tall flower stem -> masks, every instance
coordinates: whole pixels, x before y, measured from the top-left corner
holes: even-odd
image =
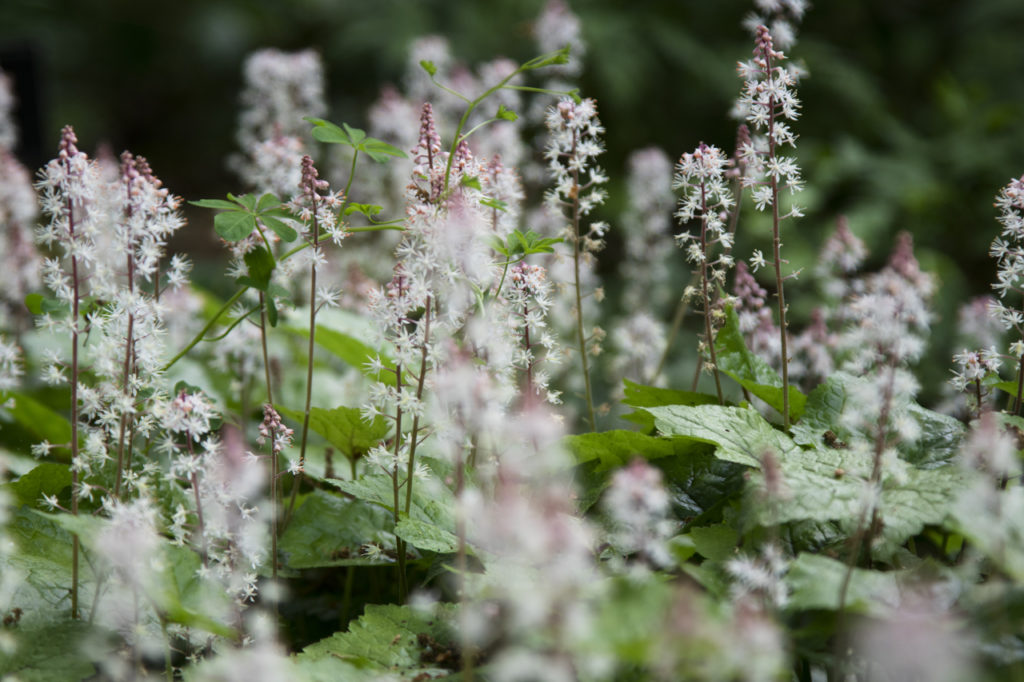
[[[1022,398],[1024,398],[1024,355],[1021,355],[1019,362],[1017,386],[1015,410],[1015,414],[1019,417],[1022,413]]]
[[[719,404],[724,404],[724,400],[718,367],[714,341],[714,334],[712,326],[712,317],[710,285],[708,274],[708,259],[709,253],[707,233],[708,220],[706,190],[703,182],[700,187],[702,212],[701,229],[701,247],[703,255],[701,263],[701,276],[705,329],[705,343],[709,353]]]
[[[316,259],[312,258],[311,263],[310,287],[309,302],[310,306],[309,333],[307,352],[307,367],[305,403],[303,421],[300,439],[299,470],[293,483],[285,524],[289,522],[293,512],[302,478],[302,473],[304,467],[311,411],[317,304],[316,299],[317,276]],[[315,254],[319,247],[319,226],[317,216],[316,190],[315,186],[310,189],[309,196],[311,201],[313,248]]]
[[[783,415],[784,429],[788,432],[790,425],[789,365],[787,330],[786,307],[784,292],[784,278],[782,271],[780,228],[778,175],[772,172],[771,177],[773,241],[773,259],[776,278],[776,285],[780,326],[781,369],[783,397]],[[775,97],[770,97],[768,105],[769,115],[768,132],[769,160],[776,158],[775,119]],[[768,72],[771,73],[771,50],[765,50],[765,58],[768,65]]]
[[[271,545],[272,577],[276,582],[278,570],[277,562],[278,546],[279,482],[279,466],[278,455],[274,449],[275,435],[272,427],[269,436],[272,445],[270,458],[271,480]],[[261,347],[263,358],[267,400],[267,405],[274,406],[269,356],[267,342],[267,310],[265,294],[261,290],[259,294],[260,312],[260,329]]]
[[[129,398],[131,393],[130,382],[132,371],[132,361],[134,354],[134,310],[128,310],[128,324],[125,342],[125,355],[123,363],[122,380],[122,390],[125,397]],[[115,479],[114,496],[119,499],[125,455],[125,437],[129,419],[128,412],[123,411],[120,418],[117,457],[117,469]],[[129,253],[127,257],[127,272],[129,291],[129,299],[133,306],[135,290],[134,282],[135,274],[135,265],[133,254]],[[129,447],[127,456],[131,459],[131,451]],[[129,219],[131,214],[130,202],[129,204]]]
[[[580,245],[582,237],[580,233],[580,223],[581,217],[579,197],[581,191],[578,166],[574,166],[571,171],[573,186],[571,194],[572,202],[573,257],[576,323],[578,343],[584,381],[584,395],[586,402],[588,419],[591,431],[596,431],[596,421],[592,395],[588,358],[583,320],[582,294],[580,261],[582,256]],[[572,147],[570,156],[575,158],[579,141],[578,131],[574,130]]]
[[[79,450],[78,439],[79,413],[78,400],[79,366],[78,356],[79,350],[78,329],[80,298],[80,287],[77,256],[71,255],[72,271],[72,324],[71,431],[71,470],[72,474],[71,509],[73,515],[77,516],[79,511],[79,473],[78,468]],[[72,619],[79,619],[79,565],[80,541],[77,534],[73,534],[71,606]],[[70,242],[73,246],[75,239],[75,227],[72,200],[69,193],[66,204]],[[71,173],[69,161],[66,172]]]
[[[423,318],[424,328],[421,350],[420,370],[417,380],[416,398],[418,404],[422,401],[428,360],[428,348],[430,333],[431,311],[433,302],[432,297],[428,295],[425,305],[425,310]],[[414,479],[416,450],[419,436],[420,424],[419,414],[414,414],[410,437],[409,454],[406,476],[406,493],[404,509],[406,516],[410,514]]]
[[[396,533],[397,567],[397,577],[400,600],[404,602],[407,592],[405,581],[406,575],[404,543],[397,535],[397,527],[400,521],[401,510],[399,476],[399,465],[402,442],[402,425],[403,409],[400,406],[396,407],[394,449],[394,466],[391,473],[393,488],[393,514]],[[395,373],[396,377],[396,390],[400,396],[402,388],[402,368],[401,363],[396,363]]]

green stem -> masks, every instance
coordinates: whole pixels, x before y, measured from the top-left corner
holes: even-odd
[[[784,278],[782,272],[779,203],[778,178],[773,174],[771,180],[772,200],[773,247],[773,257],[775,270],[780,326],[781,361],[782,368],[783,414],[784,430],[788,432],[790,426],[789,363],[787,343],[787,330],[786,307],[784,293]],[[768,134],[769,144],[768,159],[774,159],[776,155],[776,143],[774,138],[775,116],[775,98],[771,97],[768,104],[769,116]],[[767,66],[767,73],[771,73],[771,56],[766,54]]]
[[[271,444],[270,451],[271,473],[271,534],[272,550],[271,555],[273,580],[277,580],[277,567],[279,495],[279,484],[278,480],[279,468],[278,458],[274,448],[275,434],[272,428],[269,435]],[[267,397],[267,404],[272,407],[274,406],[268,348],[267,343],[267,309],[264,291],[260,291],[259,295],[261,319],[260,324],[261,350],[262,349]]]
[[[701,218],[701,245],[703,257],[701,264],[701,274],[705,329],[705,341],[711,362],[719,404],[724,406],[724,401],[714,344],[713,326],[711,320],[712,315],[708,274],[708,263],[707,220],[706,189],[702,181],[701,188],[702,213]]]
[[[72,366],[71,389],[71,459],[72,487],[71,494],[72,514],[77,517],[79,509],[78,490],[79,486],[78,457],[78,433],[79,419],[78,396],[79,370],[78,354],[79,352],[78,329],[80,294],[77,256],[71,255],[73,296],[72,303]],[[71,606],[71,615],[73,619],[79,619],[79,565],[80,541],[77,534],[73,534]],[[73,205],[69,195],[66,206],[70,241],[73,247],[75,239]],[[71,173],[70,164],[66,161],[67,171]]]
[[[432,299],[428,296],[425,303],[424,322],[424,334],[421,351],[421,364],[418,378],[416,398],[418,403],[422,400],[424,389],[425,377],[427,370],[427,360],[430,330]],[[415,455],[418,440],[419,422],[419,414],[414,414],[409,452],[409,459],[407,467],[406,490],[406,496],[404,510],[407,517],[410,513],[414,479]]]
[[[311,263],[310,296],[310,311],[309,334],[307,353],[307,369],[305,402],[303,422],[300,440],[299,471],[293,484],[287,513],[285,518],[284,525],[289,522],[295,505],[301,481],[302,471],[304,467],[310,420],[313,378],[313,360],[315,347],[316,317],[316,289],[317,277],[316,262],[314,258]],[[316,190],[312,187],[312,222],[313,244],[314,254],[319,245],[319,227],[316,215]],[[353,157],[353,172],[358,151]]]
[[[1024,394],[1024,354],[1022,354],[1019,361],[1018,376],[1015,411],[1015,415],[1020,416],[1022,413],[1022,394]]]
[[[578,168],[573,168],[572,173],[573,180],[572,209],[574,284],[575,292],[577,333],[583,372],[588,419],[591,431],[596,431],[596,421],[592,395],[583,319],[580,262],[581,258],[580,241],[579,174]],[[574,157],[577,151],[578,133],[574,130],[572,150],[569,157]]]
[[[173,659],[171,646],[167,628],[167,620],[161,617],[160,620],[164,643],[165,667],[165,673],[168,682],[174,682],[174,678]]]
[[[400,511],[399,462],[402,440],[402,420],[403,412],[400,407],[396,407],[394,458],[394,467],[392,471],[393,497],[393,512],[395,528],[397,559],[398,584],[400,600],[404,602],[406,597],[405,574],[405,559],[404,544],[397,534],[397,526],[400,520]],[[400,363],[396,363],[396,389],[400,395],[402,388],[402,369]]]
[[[248,287],[244,286],[228,299],[190,343],[188,344],[163,367],[161,371],[166,371],[200,342],[203,338],[217,323],[220,318],[229,311],[232,306],[241,298],[248,289]]]

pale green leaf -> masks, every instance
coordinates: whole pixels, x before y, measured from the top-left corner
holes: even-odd
[[[790,565],[785,579],[791,594],[787,607],[791,611],[806,610],[839,610],[843,582],[849,569],[845,563],[820,555],[801,553]],[[854,612],[882,616],[892,612],[900,603],[900,593],[897,573],[854,568],[847,591],[845,609]]]
[[[729,307],[724,325],[718,332],[715,339],[715,347],[719,371],[728,375],[752,394],[764,401],[781,414],[784,404],[781,378],[776,371],[769,366],[765,360],[747,349],[735,311]],[[792,383],[789,388],[789,404],[790,420],[797,421],[803,413],[806,397]]]
[[[454,553],[458,547],[458,539],[453,533],[421,520],[409,518],[402,518],[395,528],[395,534],[409,544],[419,549],[437,553]]]
[[[377,565],[390,562],[362,557],[360,552],[363,544],[379,542],[379,535],[392,527],[393,517],[379,506],[321,490],[299,497],[295,511],[278,543],[287,568],[298,570],[321,567],[352,565]]]
[[[439,656],[449,647],[454,651],[454,640],[448,622],[454,615],[455,605],[439,605],[440,614],[421,613],[408,606],[369,604],[360,619],[352,623],[347,632],[338,633],[304,648],[295,659],[300,663],[328,658],[335,658],[362,668],[372,668],[398,675],[405,680],[425,673],[432,677],[448,676],[458,662],[454,656]],[[432,644],[434,659],[450,660],[449,668],[423,662],[424,640]]]

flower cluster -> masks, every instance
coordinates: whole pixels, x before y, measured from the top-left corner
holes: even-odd
[[[793,194],[803,188],[800,170],[792,156],[779,156],[777,148],[788,145],[795,148],[796,137],[787,122],[798,119],[800,103],[793,90],[796,83],[793,75],[779,64],[786,58],[782,52],[774,49],[771,36],[766,27],[762,26],[758,28],[757,43],[752,61],[738,63],[738,71],[744,85],[738,104],[748,122],[758,131],[763,131],[762,135],[755,136],[740,152],[750,171],[750,176],[744,178],[745,186],[751,187],[754,201],[759,211],[778,203],[778,188],[784,184]],[[801,215],[801,209],[794,205],[782,218]]]

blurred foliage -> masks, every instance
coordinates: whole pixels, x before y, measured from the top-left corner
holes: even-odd
[[[987,292],[995,272],[986,250],[997,230],[991,201],[1001,185],[1024,172],[1024,46],[1018,27],[1024,25],[1024,4],[1018,0],[864,0],[860,2],[819,2],[808,11],[791,55],[811,71],[799,88],[805,112],[798,124],[799,154],[810,189],[801,198],[810,210],[788,242],[794,268],[807,265],[840,213],[848,216],[851,228],[869,243],[875,264],[883,261],[898,229],[913,232],[922,264],[940,274],[938,339],[951,339],[959,302]],[[223,161],[233,149],[243,58],[260,47],[318,48],[327,67],[330,118],[366,124],[366,110],[384,83],[401,81],[409,40],[433,32],[449,38],[455,56],[469,64],[503,55],[522,60],[536,53],[530,32],[544,0],[496,0],[488,3],[388,0],[184,0],[140,3],[127,0],[6,0],[0,4],[0,56],[28,51],[37,63],[42,120],[23,126],[22,157],[31,166],[39,167],[55,147],[60,125],[73,122],[86,147],[107,143],[114,152],[127,147],[148,157],[167,186],[184,197],[216,196],[239,187]],[[605,214],[614,224],[626,204],[621,174],[630,151],[654,143],[675,157],[702,141],[732,149],[735,125],[726,115],[740,86],[734,63],[749,56],[752,44],[739,23],[753,6],[746,0],[717,1],[636,0],[627,7],[613,0],[570,3],[582,19],[587,51],[581,92],[598,98],[609,150],[603,161],[615,180]],[[210,217],[194,211],[181,247],[197,249],[211,240]],[[750,215],[737,252],[764,245],[767,225]],[[944,376],[949,351],[937,343],[932,386]],[[606,255],[602,266],[611,273],[615,257]],[[798,318],[808,311],[793,303]]]

